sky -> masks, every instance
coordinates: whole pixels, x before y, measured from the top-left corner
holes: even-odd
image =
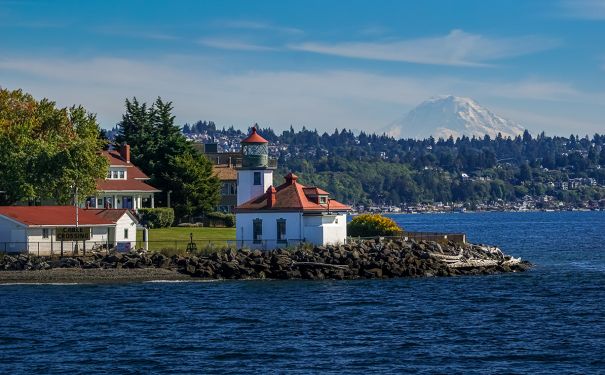
[[[38,98],[48,97],[62,107],[79,103],[95,114],[103,128],[111,128],[122,118],[125,97],[150,102],[159,97],[173,103],[177,124],[209,119],[220,126],[244,129],[254,123],[278,130],[307,128],[331,132],[336,128],[379,133],[423,101],[438,94],[469,97],[501,116],[519,123],[534,133],[544,131],[550,135],[605,133],[605,0],[409,1],[370,0],[238,1],[34,1],[0,0],[0,88],[22,89]]]

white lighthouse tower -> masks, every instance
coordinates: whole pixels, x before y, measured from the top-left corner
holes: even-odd
[[[258,134],[256,127],[252,127],[252,132],[248,137],[241,141],[242,151],[242,164],[237,173],[237,204],[238,206],[248,201],[265,193],[269,187],[273,184],[273,173],[274,167],[269,167],[268,148],[268,141]]]

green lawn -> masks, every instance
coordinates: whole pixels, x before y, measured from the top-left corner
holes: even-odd
[[[189,228],[174,227],[170,228],[149,229],[149,250],[157,250],[169,248],[174,249],[185,249],[190,241],[190,234],[193,234],[193,240],[196,244],[198,248],[203,248],[211,244],[219,246],[223,246],[227,245],[228,241],[235,241],[235,228]],[[142,231],[137,231],[137,242],[142,248]]]

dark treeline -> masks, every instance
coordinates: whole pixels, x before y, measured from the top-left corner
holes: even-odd
[[[289,170],[300,174],[303,181],[324,186],[340,199],[352,202],[395,204],[425,202],[492,202],[498,200],[511,201],[527,195],[537,196],[550,195],[564,202],[575,202],[601,199],[605,197],[604,189],[591,185],[591,177],[598,184],[605,184],[605,135],[557,137],[547,136],[543,133],[533,137],[528,131],[514,139],[499,137],[432,139],[397,139],[384,135],[369,134],[363,131],[357,135],[346,129],[322,133],[304,128],[296,132],[292,127],[278,135],[270,128],[258,129],[272,144],[282,146],[272,155],[278,158],[281,171]],[[218,130],[213,122],[199,122],[189,128],[215,137],[244,135],[233,128]],[[552,185],[572,178],[587,179],[581,186],[567,191]]]

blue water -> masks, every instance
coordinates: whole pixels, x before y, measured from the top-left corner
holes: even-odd
[[[238,281],[191,283],[148,283],[113,285],[0,285],[0,373],[404,373],[583,373],[605,373],[605,212],[571,213],[499,213],[395,216],[398,222],[410,230],[466,231],[470,240],[499,245],[506,252],[533,261],[537,266],[529,273],[467,277],[357,281]]]

